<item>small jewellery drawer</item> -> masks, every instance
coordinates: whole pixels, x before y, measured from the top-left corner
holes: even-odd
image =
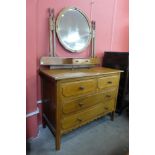
[[[98,88],[102,89],[113,86],[117,86],[119,83],[119,76],[115,75],[114,76],[110,76],[98,78]]]
[[[94,79],[91,79],[87,80],[83,80],[71,82],[65,83],[63,83],[61,87],[62,87],[62,94],[64,97],[68,97],[73,96],[86,94],[92,92],[94,92],[96,90],[97,84],[96,80]]]
[[[94,118],[94,119],[99,115],[105,112],[104,108],[104,104],[98,104],[98,105],[90,109],[88,109],[84,111],[77,114],[72,115],[67,117],[64,117],[63,121],[62,119],[62,129],[65,130],[76,127],[77,126],[79,126],[85,122],[86,122]]]
[[[86,96],[82,98],[74,100],[69,101],[62,104],[63,105],[62,112],[63,110],[63,114],[69,114],[83,109],[86,108],[90,107],[94,105],[102,102],[103,103],[107,102],[107,101],[112,99],[115,98],[116,94],[115,88],[113,91],[111,91],[103,93],[92,95]]]

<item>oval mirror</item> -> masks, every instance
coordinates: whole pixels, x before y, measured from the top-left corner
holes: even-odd
[[[81,51],[88,47],[89,44],[91,39],[91,28],[90,23],[86,15],[80,10],[74,7],[70,7],[72,8],[66,8],[62,10],[59,14],[57,18],[56,25],[56,30],[58,38],[60,42],[64,47],[66,49],[70,51],[71,52],[83,52]]]

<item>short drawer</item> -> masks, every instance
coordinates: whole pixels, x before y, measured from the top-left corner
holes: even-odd
[[[88,109],[84,111],[77,114],[72,115],[64,118],[62,121],[62,129],[65,130],[73,128],[81,125],[82,124],[83,124],[88,121],[93,119],[94,117],[94,119],[99,115],[100,115],[105,112],[104,105],[105,104],[98,104],[98,105],[90,109]]]
[[[117,86],[119,83],[119,76],[115,75],[117,76],[110,76],[98,78],[98,88],[103,89],[108,87]]]
[[[104,110],[107,111],[115,111],[115,99],[112,99],[110,100],[106,102],[105,102],[104,106]]]
[[[117,90],[115,87],[113,90],[102,93],[102,98],[104,103],[105,103],[110,100],[115,99],[117,94]]]
[[[94,92],[96,90],[97,86],[97,81],[94,79],[90,79],[88,80],[84,80],[71,82],[63,83],[62,86],[62,95],[65,97],[75,96],[80,95],[89,94],[87,93]]]
[[[85,108],[87,108],[99,103],[103,103],[107,102],[107,101],[112,99],[115,98],[116,94],[116,90],[114,89],[115,90],[99,94],[92,95],[86,96],[83,98],[78,99],[70,101],[63,103],[63,109],[62,107],[63,114],[68,114],[81,110]]]

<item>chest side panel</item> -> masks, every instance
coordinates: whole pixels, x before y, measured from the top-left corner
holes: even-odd
[[[41,79],[42,95],[42,100],[43,102],[42,107],[43,113],[43,117],[51,127],[54,131],[56,127],[56,111],[57,107],[56,105],[57,101],[57,97],[56,93],[57,95],[56,89],[57,91],[56,82],[49,79],[48,77],[44,76]]]

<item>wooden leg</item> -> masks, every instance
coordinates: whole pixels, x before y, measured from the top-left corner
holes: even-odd
[[[60,134],[56,134],[55,144],[56,150],[60,150],[61,137]]]
[[[114,112],[111,112],[111,121],[114,121]]]

